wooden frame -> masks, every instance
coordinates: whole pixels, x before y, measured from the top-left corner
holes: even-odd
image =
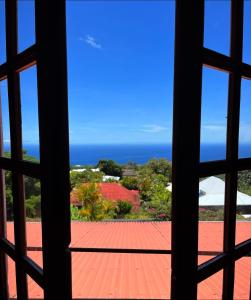
[[[8,300],[7,269],[6,257],[10,256],[16,263],[17,299],[26,300],[28,296],[27,285],[27,273],[40,286],[44,289],[44,299],[71,299],[71,252],[147,253],[172,255],[171,299],[197,299],[197,284],[220,270],[224,270],[223,287],[223,299],[233,299],[234,273],[235,261],[251,252],[251,239],[235,246],[235,227],[237,176],[238,171],[251,169],[251,158],[238,159],[238,142],[241,77],[251,79],[251,66],[242,62],[243,0],[232,0],[231,17],[231,55],[227,56],[203,47],[204,1],[176,1],[175,65],[174,100],[173,156],[173,195],[172,250],[134,249],[70,248],[69,151],[68,123],[65,1],[60,1],[53,5],[49,1],[35,0],[36,30],[36,43],[21,53],[17,53],[17,0],[7,0],[6,5],[6,26],[7,62],[0,65],[0,80],[7,79],[9,103],[11,138],[11,158],[0,157],[0,299]],[[227,153],[226,160],[201,163],[199,159],[200,149],[201,95],[202,69],[203,65],[230,73],[229,87],[227,141]],[[223,173],[226,174],[224,237],[224,248],[222,253],[210,253],[217,256],[198,267],[197,255],[209,255],[206,251],[198,252],[198,198],[199,178]],[[37,65],[40,150],[40,164],[24,161],[22,155],[21,106],[19,72],[33,65]],[[42,237],[43,247],[31,250],[43,252],[43,269],[28,257],[26,241],[23,175],[41,179]],[[12,171],[14,211],[15,244],[10,243],[6,236],[6,220],[4,186],[4,170]],[[2,156],[3,146],[2,135],[0,131],[0,156]],[[185,197],[190,201],[183,201]]]
[[[1,209],[0,232],[0,259],[1,265],[0,288],[0,295],[3,300],[8,299],[7,273],[6,255],[10,256],[15,262],[16,268],[17,298],[24,300],[28,298],[27,283],[27,274],[44,289],[44,299],[71,299],[71,254],[68,248],[70,241],[69,158],[68,127],[68,110],[67,89],[65,7],[65,1],[58,2],[54,7],[47,1],[39,0],[35,1],[36,29],[36,43],[21,53],[17,52],[17,0],[9,0],[5,2],[6,12],[6,38],[7,62],[0,66],[0,80],[8,79],[8,92],[11,136],[11,158],[0,157],[1,178],[0,183],[1,190],[0,201],[0,208],[5,208],[3,169],[12,170],[12,189],[13,197],[15,244],[8,242],[6,235],[6,212]],[[37,64],[40,150],[40,164],[23,161],[22,152],[21,105],[20,93],[19,72]],[[41,183],[42,231],[43,253],[43,270],[27,256],[25,219],[24,196],[24,186],[23,175],[39,178]],[[57,53],[57,58],[55,61],[55,53]]]
[[[237,178],[238,171],[251,169],[251,158],[238,159],[240,99],[241,78],[251,79],[251,66],[242,62],[243,20],[243,0],[231,0],[231,52],[229,57],[203,47],[204,7],[204,1],[188,1],[176,0],[175,66],[174,101],[173,150],[173,186],[172,229],[172,299],[197,299],[197,284],[220,270],[224,269],[223,284],[223,299],[233,299],[235,261],[251,252],[251,239],[235,246]],[[199,159],[200,143],[201,87],[203,65],[212,68],[229,73],[228,115],[227,130],[227,143],[226,160],[201,163]],[[198,243],[198,190],[199,178],[226,173],[224,225],[224,248],[222,253],[201,265],[197,267]]]

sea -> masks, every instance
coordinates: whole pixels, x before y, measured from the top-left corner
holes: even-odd
[[[129,162],[133,162],[137,164],[145,164],[149,159],[156,158],[165,158],[171,161],[172,159],[172,144],[136,144],[102,145],[70,145],[70,163],[72,166],[77,165],[91,165],[93,166],[97,164],[100,159],[110,159],[115,161],[120,164],[125,164]],[[226,145],[222,144],[201,144],[200,161],[208,161],[226,159]],[[27,151],[28,155],[36,157],[39,161],[39,146],[32,144],[26,144],[22,147]],[[251,157],[251,144],[239,144],[239,157],[242,158]],[[9,145],[5,145],[5,150],[9,152],[10,148]]]

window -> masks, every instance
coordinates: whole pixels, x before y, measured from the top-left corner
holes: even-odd
[[[235,245],[236,209],[236,199],[238,172],[251,169],[251,158],[238,158],[241,78],[251,79],[251,66],[242,62],[243,0],[231,0],[231,38],[230,57],[203,47],[204,2],[176,0],[175,74],[174,81],[173,173],[173,199],[172,250],[137,249],[71,248],[69,188],[69,150],[66,51],[65,4],[63,0],[53,6],[47,1],[35,1],[36,43],[18,54],[17,1],[9,0],[5,2],[6,24],[6,61],[0,65],[0,82],[7,79],[10,122],[11,158],[2,156],[3,140],[1,134],[0,145],[0,271],[0,299],[8,300],[8,281],[7,260],[13,260],[11,272],[16,274],[16,293],[18,299],[26,300],[29,294],[27,282],[41,286],[45,299],[72,299],[71,275],[71,252],[82,252],[72,254],[82,256],[84,251],[98,254],[105,251],[109,257],[121,253],[137,253],[144,259],[144,253],[171,256],[172,265],[171,288],[171,299],[197,299],[198,284],[208,278],[222,277],[222,287],[223,299],[233,299],[235,266],[237,260],[249,254],[251,250],[251,238]],[[223,71],[229,73],[227,123],[226,160],[200,162],[201,94],[202,88],[202,66]],[[220,174],[226,174],[224,217],[224,229],[223,252],[210,259],[198,257],[198,198],[200,178]],[[22,150],[22,112],[21,108],[22,98],[20,91],[20,72],[36,65],[37,75],[39,139],[40,145],[40,163],[24,160]],[[40,179],[41,186],[42,255],[39,259],[40,263],[36,265],[34,255],[28,255],[27,238],[25,221],[24,177]],[[14,216],[14,241],[9,240],[6,231],[6,219],[4,171],[9,170],[11,175]],[[216,254],[201,254],[211,256]],[[185,197],[190,200],[184,202]]]

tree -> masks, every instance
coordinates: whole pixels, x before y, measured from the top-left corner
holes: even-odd
[[[152,184],[151,191],[150,190],[151,196],[151,200],[145,204],[148,210],[148,211],[153,218],[157,220],[170,220],[171,218],[171,194],[166,188],[164,184],[160,182]]]
[[[76,188],[75,193],[82,207],[80,211],[80,216],[87,220],[92,221],[100,220],[105,218],[109,218],[113,216],[115,207],[110,203],[108,203],[108,200],[105,200],[100,192],[100,191],[99,187],[97,183],[91,182],[93,183],[88,183],[80,185]]]
[[[28,176],[24,176],[25,198],[26,215],[30,218],[40,218],[41,212],[40,201],[41,203],[40,190],[40,183],[39,179],[33,178]],[[5,183],[6,201],[7,219],[9,220],[13,220],[13,207],[12,184],[12,175],[11,171],[5,171]],[[35,158],[28,155],[27,154],[25,150],[23,150],[23,158],[24,160],[28,160],[33,162],[37,162],[39,161]],[[5,154],[6,157],[11,157],[11,153],[7,152]]]
[[[156,186],[160,184],[161,184],[165,189],[167,184],[168,180],[164,175],[155,173],[149,168],[146,167],[141,169],[138,175],[138,188],[140,192],[141,199],[144,201],[150,201],[152,200],[152,196],[155,190]]]
[[[73,205],[70,206],[71,216],[71,220],[76,220],[80,221],[83,220],[83,216],[82,218],[79,212],[79,209]]]
[[[137,177],[131,177],[125,176],[127,177],[123,177],[122,181],[121,179],[121,184],[125,187],[130,190],[137,190],[138,188],[138,181]]]
[[[132,204],[127,201],[125,201],[121,200],[117,202],[117,207],[116,209],[117,215],[119,218],[123,218],[126,214],[130,213],[132,208]]]
[[[163,158],[159,158],[161,159],[153,159],[149,160],[145,167],[147,167],[151,169],[153,173],[158,174],[160,174],[168,178],[169,182],[171,179],[171,165],[169,161]]]
[[[240,191],[249,195],[251,195],[251,171],[247,170],[246,170],[238,173],[238,187],[239,191]]]
[[[30,198],[25,201],[26,215],[29,218],[40,218],[41,216],[41,199],[40,195],[38,196],[32,195]]]
[[[25,176],[24,176],[25,194],[25,198],[28,199],[32,196],[39,196],[41,192],[40,181],[36,178]]]
[[[113,176],[117,176],[121,177],[122,175],[122,167],[116,163],[112,160],[100,160],[97,165],[98,168],[107,175]]]
[[[88,169],[86,169],[86,170],[82,172],[78,172],[74,171],[70,172],[70,177],[71,187],[72,189],[78,185],[83,183],[94,182],[102,182],[104,173],[100,172],[93,172],[92,170]]]

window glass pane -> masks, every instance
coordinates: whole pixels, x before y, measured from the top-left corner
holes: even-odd
[[[29,276],[27,276],[28,284],[28,299],[32,300],[35,299],[44,299],[44,293],[42,288]]]
[[[15,262],[8,256],[7,260],[8,268],[8,280],[9,294],[9,298],[12,299],[17,299],[16,281],[16,271]]]
[[[0,93],[2,109],[2,123],[3,139],[3,143],[4,153],[3,155],[7,157],[11,157],[10,148],[10,125],[9,112],[8,93],[8,89],[7,80],[2,80],[4,81],[0,81]]]
[[[251,257],[243,257],[235,262],[235,272],[234,293],[234,299],[250,299],[251,291],[251,284],[250,280],[251,280],[250,274],[251,266]]]
[[[147,220],[170,220],[170,192],[165,188],[171,180],[171,164],[166,160],[171,160],[172,120],[174,35],[175,3],[171,1],[109,1],[105,3],[101,1],[67,1],[67,40],[68,68],[70,145],[72,196],[72,219],[82,221],[122,219]],[[90,217],[90,206],[79,195],[89,189],[93,182],[97,185],[93,188],[101,198],[109,201],[99,206],[112,207],[107,211],[97,209]],[[131,203],[132,207],[128,213],[118,207],[118,200]],[[157,165],[164,166],[164,172],[160,171]],[[99,20],[94,25],[93,20]]]
[[[129,299],[169,299],[170,295],[171,255],[150,254],[127,254],[72,252],[72,266],[73,298],[103,298],[107,299],[112,298]],[[75,247],[79,248],[84,247],[136,249],[171,249],[171,222],[81,222],[72,222],[71,227],[72,242],[71,247]],[[96,286],[100,287],[98,290]]]
[[[171,259],[170,255],[150,254],[129,254],[107,253],[72,253],[72,266],[73,298],[90,299],[118,299],[170,299],[171,266]]]
[[[243,40],[243,61],[249,64],[251,64],[251,37],[250,39],[251,33],[250,21],[251,15],[251,2],[249,1],[244,1],[244,17]]]
[[[13,204],[12,185],[12,173],[13,172],[5,170],[7,171],[4,171],[5,185],[5,194],[7,219],[7,239],[14,244],[14,223],[13,221],[14,217]]]
[[[22,130],[23,148],[24,152],[23,155],[23,159],[26,160],[39,161],[39,136],[38,113],[38,107],[37,84],[37,73],[36,66],[34,66],[20,73],[21,98],[22,123]]]
[[[18,1],[18,48],[19,52],[21,52],[35,43],[35,4],[34,0],[20,0],[22,1]]]
[[[228,55],[230,50],[230,12],[231,2],[226,0],[227,1],[205,1],[205,12],[204,35],[204,46],[215,51]]]
[[[236,230],[236,244],[238,244],[250,238],[251,228],[251,172],[250,170],[246,170],[244,171],[238,172],[238,180],[237,203],[237,209]]]
[[[225,193],[225,174],[203,178],[200,179],[199,188],[199,229],[198,246],[199,254],[207,255],[211,255],[215,256],[219,254],[223,251],[223,242],[224,220]]]
[[[239,138],[239,158],[244,158],[251,157],[251,117],[250,119],[251,111],[251,82],[250,80],[242,79],[241,86],[241,92],[240,113],[240,117]]]
[[[222,299],[222,295],[223,275],[223,271],[219,271],[210,277],[199,283],[198,286],[197,299],[200,300],[209,300],[207,299],[213,300],[217,300]],[[200,264],[208,260],[213,257],[207,256],[209,257],[203,256],[199,256],[199,264]]]
[[[26,221],[26,229],[27,245],[28,255],[31,255],[32,260],[34,258],[37,263],[41,265],[42,263],[42,237],[41,214],[41,195],[40,180],[28,176],[24,176],[25,190],[25,199]]]
[[[5,1],[0,1],[0,64],[6,62],[6,42],[5,25]]]
[[[203,68],[202,97],[201,127],[201,148],[200,161],[208,161],[224,159],[226,158],[226,141],[227,119],[227,112],[228,90],[228,74],[211,69],[207,68]]]

